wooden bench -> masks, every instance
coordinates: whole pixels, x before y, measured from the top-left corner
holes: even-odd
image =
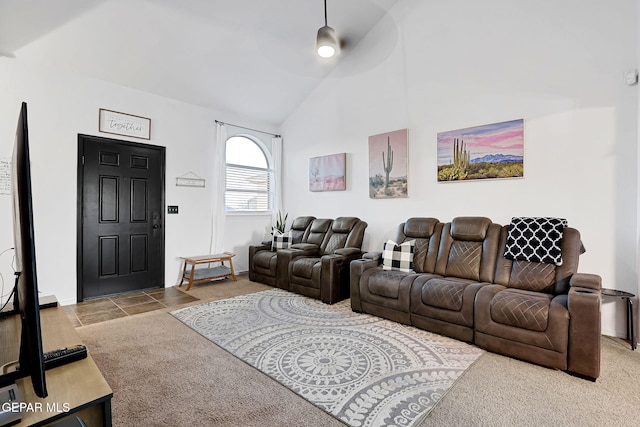
[[[226,252],[219,254],[215,254],[186,257],[180,257],[184,260],[184,264],[180,287],[187,281],[187,291],[191,288],[192,284],[211,281],[215,279],[231,277],[235,281],[237,281],[232,263],[232,259],[236,253]],[[207,264],[210,266],[203,268],[196,268],[197,265],[202,265]],[[214,263],[219,263],[219,265],[211,266]],[[189,265],[192,268],[188,269]]]

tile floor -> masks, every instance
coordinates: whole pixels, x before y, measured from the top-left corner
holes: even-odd
[[[97,323],[104,321],[179,305],[199,300],[197,298],[182,291],[175,287],[164,288],[149,290],[136,293],[115,296],[87,301],[76,304],[63,307],[75,328],[76,327]]]

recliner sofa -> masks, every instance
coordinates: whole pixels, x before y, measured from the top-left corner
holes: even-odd
[[[363,254],[361,248],[367,223],[355,217],[340,217],[330,222],[314,222],[311,226],[311,234],[315,232],[319,236],[325,233],[321,243],[312,247],[307,244],[294,245],[291,249],[282,249],[277,253],[278,273],[277,287],[318,299],[325,303],[331,304],[349,297],[349,265],[351,261],[360,258]]]
[[[504,255],[510,226],[501,226],[484,217],[457,217],[445,225],[434,218],[411,218],[399,225],[393,240],[398,244],[413,242],[413,271],[387,270],[382,267],[383,257],[381,252],[368,253],[350,264],[350,292],[352,309],[357,312],[365,312],[473,343],[488,350],[548,367],[568,371],[582,377],[596,379],[600,372],[600,302],[601,277],[593,274],[577,273],[579,255],[583,250],[579,232],[571,227],[564,227],[561,242],[561,264],[507,259]]]
[[[276,287],[277,273],[277,251],[273,249],[271,241],[264,241],[259,245],[249,246],[249,280],[260,282]],[[316,218],[312,216],[302,216],[294,219],[290,229],[292,237],[292,244],[306,243],[309,238],[311,225]]]
[[[294,219],[291,227],[292,237],[291,247],[274,250],[270,241],[263,242],[259,245],[249,246],[249,279],[318,299],[329,304],[337,302],[349,296],[349,262],[362,256],[362,245],[367,223],[355,217],[341,217],[334,219],[317,218],[309,216]]]

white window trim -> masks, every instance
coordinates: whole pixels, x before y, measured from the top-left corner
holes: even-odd
[[[264,155],[267,162],[267,169],[269,176],[271,191],[268,192],[268,203],[269,209],[264,211],[238,210],[226,210],[226,202],[225,205],[225,216],[243,216],[266,217],[270,217],[273,215],[274,197],[273,183],[274,179],[273,159],[270,151],[262,140],[256,136],[244,133],[238,133],[227,136],[227,141],[225,141],[225,146],[229,139],[236,137],[243,137],[248,139],[255,143]],[[226,166],[227,164],[225,156],[225,177],[226,175]],[[225,184],[225,195],[226,193],[226,182]]]

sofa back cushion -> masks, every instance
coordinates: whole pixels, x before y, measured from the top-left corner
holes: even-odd
[[[321,254],[332,254],[335,250],[348,247],[361,248],[365,230],[368,224],[355,217],[339,217],[334,220],[330,230],[325,241],[321,247]]]
[[[291,226],[290,230],[292,234],[292,243],[298,243],[305,242],[308,237],[310,229],[310,226],[315,217],[311,216],[302,216],[294,219]]]
[[[434,273],[439,243],[443,225],[438,219],[430,218],[414,217],[399,225],[393,238],[393,240],[399,244],[409,241],[415,241],[413,260],[413,270],[419,273]]]
[[[325,240],[330,229],[333,221],[330,219],[314,219],[311,224],[309,230],[305,243],[309,243],[321,246]]]
[[[506,247],[509,225],[502,227],[496,269],[495,283],[512,288],[549,293],[556,295],[567,293],[569,289],[569,283],[571,276],[577,272],[578,267],[579,255],[584,252],[579,233],[576,229],[569,227],[564,227],[561,245],[562,256],[562,264],[558,265],[551,263],[532,262],[506,259],[503,255]]]
[[[492,223],[490,219],[483,217],[456,217],[451,222],[444,225],[436,263],[436,273],[445,276],[450,276],[483,282],[492,282],[494,278],[501,226]]]

